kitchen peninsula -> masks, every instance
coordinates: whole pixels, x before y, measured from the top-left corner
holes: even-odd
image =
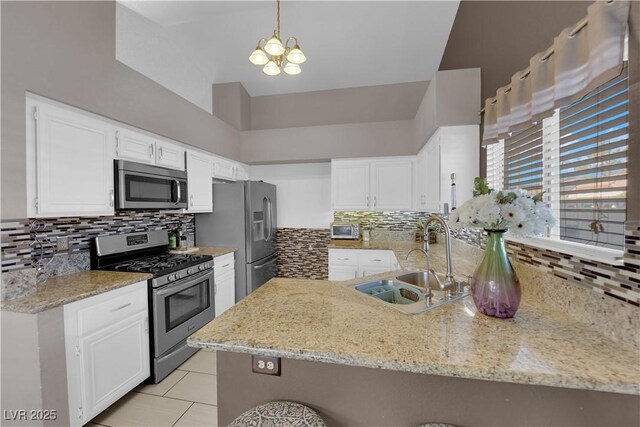
[[[568,301],[550,302],[544,287],[554,285],[553,277],[516,262],[524,290],[522,307],[513,320],[500,320],[487,317],[477,312],[470,297],[419,315],[406,315],[356,292],[349,286],[368,280],[363,278],[340,282],[294,279],[274,279],[191,337],[188,345],[224,351],[218,351],[219,404],[219,423],[228,423],[241,413],[260,403],[276,400],[295,400],[316,409],[329,425],[416,425],[427,422],[444,422],[456,425],[638,425],[640,417],[636,410],[640,392],[640,370],[634,343],[615,342],[569,315],[570,310],[563,307]],[[401,242],[377,242],[352,246],[394,249],[403,271],[423,268],[424,255],[412,255],[407,262],[404,254],[419,243]],[[478,252],[476,248],[454,239],[454,273],[468,274]],[[281,377],[251,373],[251,355],[281,357]],[[442,272],[443,244],[432,245],[432,266]],[[371,277],[396,278],[398,271]],[[461,411],[452,411],[452,400]]]

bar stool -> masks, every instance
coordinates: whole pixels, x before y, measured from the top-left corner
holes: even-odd
[[[248,426],[257,427],[290,427],[294,426],[307,427],[326,427],[325,423],[319,415],[312,409],[304,405],[295,402],[287,401],[275,401],[257,406],[245,412],[230,423],[229,427],[244,427]]]

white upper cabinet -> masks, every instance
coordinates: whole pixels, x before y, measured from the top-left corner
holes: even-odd
[[[424,188],[424,210],[431,212],[441,212],[440,204],[441,200],[440,169],[441,162],[440,141],[440,136],[437,134],[429,140],[424,150],[425,154],[425,169],[423,173],[425,177]]]
[[[332,193],[333,209],[338,210],[412,210],[414,194],[413,187],[413,167],[414,159],[410,157],[395,157],[393,158],[385,158],[350,160],[332,160]]]
[[[140,163],[152,164],[173,169],[185,170],[185,149],[178,145],[149,135],[144,133],[128,129],[118,127],[116,130],[116,158],[133,161]]]
[[[28,217],[35,217],[81,215],[114,215],[113,160],[113,131],[110,125],[88,116],[42,102],[35,103],[30,99],[27,104],[28,207]]]
[[[185,170],[185,149],[175,144],[160,140],[156,142],[156,158],[155,160],[157,165],[169,168],[181,170]]]
[[[418,189],[418,199],[420,203],[420,209],[431,212],[443,212],[445,203],[448,204],[449,210],[453,207],[451,199],[451,174],[456,173],[456,208],[472,197],[473,185],[474,178],[479,176],[479,127],[475,125],[463,126],[441,127],[429,140],[418,155],[419,170],[416,172],[419,178]],[[420,157],[425,157],[421,162]]]
[[[188,190],[188,212],[213,212],[212,176],[213,162],[213,157],[203,153],[189,150],[187,152],[187,168]]]
[[[235,181],[236,179],[235,164],[232,162],[222,158],[217,157],[213,159],[212,174],[213,178],[230,181]]]
[[[413,160],[409,158],[398,158],[371,162],[371,191],[373,199],[372,203],[374,210],[411,210],[413,207]]]
[[[370,161],[366,160],[333,160],[331,167],[332,201],[333,209],[338,210],[367,210],[371,209],[370,185]]]
[[[116,157],[119,159],[123,159],[142,163],[155,164],[155,139],[143,133],[121,128],[116,128]]]

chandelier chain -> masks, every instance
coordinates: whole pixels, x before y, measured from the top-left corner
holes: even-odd
[[[276,0],[277,4],[277,33],[278,39],[280,36],[280,0]]]

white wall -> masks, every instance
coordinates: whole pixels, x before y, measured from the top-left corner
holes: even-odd
[[[277,228],[328,228],[333,219],[331,207],[331,167],[330,162],[320,163],[257,165],[248,167],[251,180],[261,180],[277,185]]]

